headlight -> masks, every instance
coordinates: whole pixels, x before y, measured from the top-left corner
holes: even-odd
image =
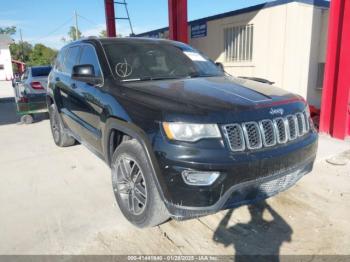
[[[173,140],[185,141],[190,142],[194,142],[204,138],[222,138],[218,126],[215,124],[191,124],[187,123],[169,122],[164,122],[163,125],[164,130],[168,139]]]

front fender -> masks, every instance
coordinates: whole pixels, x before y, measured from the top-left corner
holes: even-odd
[[[113,129],[120,131],[124,133],[137,140],[141,144],[145,154],[146,154],[149,164],[153,172],[151,174],[155,182],[158,191],[161,198],[166,203],[168,198],[170,200],[169,193],[166,189],[166,184],[164,178],[161,173],[158,162],[148,137],[144,131],[134,124],[119,119],[113,118],[109,118],[106,122],[105,126],[105,130],[103,138],[103,142],[104,144],[103,149],[106,161],[109,166],[111,166],[111,156],[108,151],[109,151],[109,145],[110,135]]]

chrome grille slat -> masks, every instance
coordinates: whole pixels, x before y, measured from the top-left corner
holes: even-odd
[[[304,135],[307,131],[306,132],[306,127],[305,118],[303,113],[297,113],[296,115],[298,123],[298,135],[300,136]]]
[[[288,115],[286,118],[288,122],[288,134],[289,140],[295,140],[298,136],[298,124],[296,116],[292,115]]]
[[[306,128],[306,132],[309,132],[310,126],[309,120],[307,114],[305,110],[303,113],[303,115],[305,120]]]
[[[280,144],[286,143],[288,141],[288,137],[286,123],[288,123],[284,120],[285,119],[281,117],[279,118],[275,118],[274,120],[274,124],[276,129],[277,137],[277,142]]]
[[[232,151],[244,151],[245,149],[256,150],[265,147],[271,147],[280,144],[284,144],[290,141],[292,141],[306,134],[310,131],[310,123],[306,111],[287,116],[285,117],[280,117],[272,119],[267,119],[256,122],[247,122],[240,124],[231,124],[222,126],[223,132],[231,150]]]
[[[260,128],[262,133],[262,137],[263,143],[265,147],[268,147],[276,145],[277,141],[276,138],[276,134],[273,122],[271,121],[273,120],[263,120],[258,124],[260,124]]]
[[[259,129],[259,125],[255,122],[248,122],[242,124],[243,131],[246,141],[246,145],[248,149],[258,149],[262,147],[262,142],[261,133]]]
[[[230,149],[233,151],[243,151],[245,148],[245,144],[243,135],[243,131],[240,125],[238,124],[231,124],[233,125],[228,125],[224,126],[224,134],[229,143]]]

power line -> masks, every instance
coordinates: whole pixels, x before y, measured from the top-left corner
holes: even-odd
[[[80,15],[80,14],[76,14],[79,15],[77,16],[83,19],[93,25],[98,26],[99,26],[99,24],[91,20],[86,18],[86,17]]]
[[[37,37],[36,41],[42,40],[42,39],[52,35],[53,34],[59,30],[63,27],[65,26],[73,20],[73,16],[72,15],[69,19],[59,26],[46,35],[38,38]]]

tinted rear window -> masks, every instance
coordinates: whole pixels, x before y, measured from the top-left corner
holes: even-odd
[[[51,70],[51,67],[34,67],[36,68],[32,68],[32,75],[33,77],[48,76]]]

